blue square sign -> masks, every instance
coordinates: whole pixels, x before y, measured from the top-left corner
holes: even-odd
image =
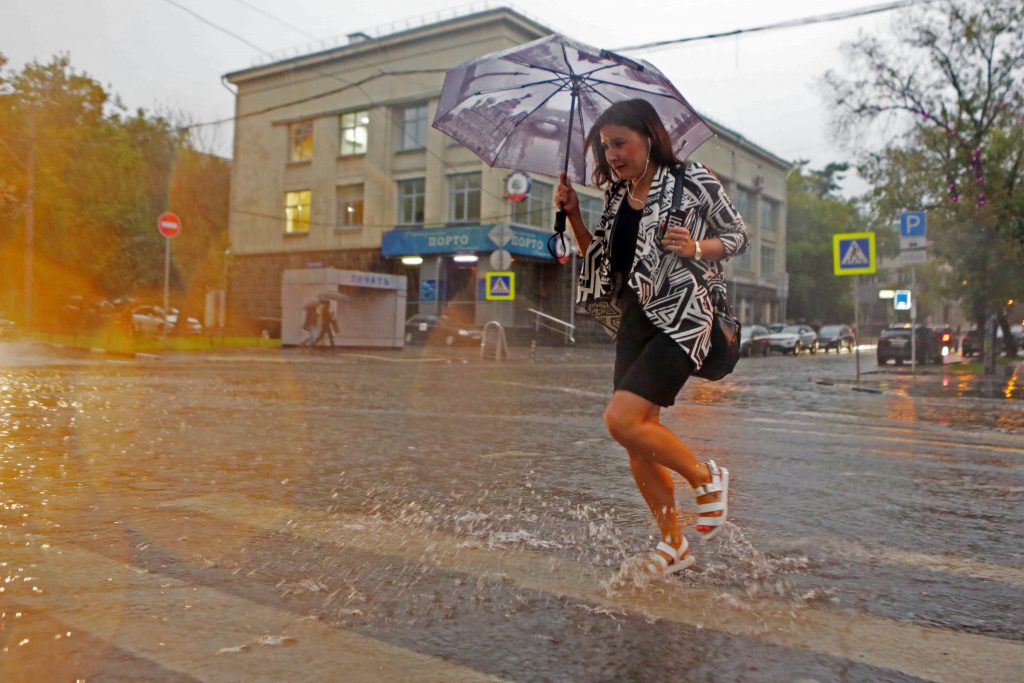
[[[900,236],[905,238],[910,237],[915,237],[922,238],[926,237],[926,212],[904,212],[901,214],[900,229]]]
[[[894,310],[911,310],[911,303],[912,299],[911,294],[911,290],[896,290],[894,298]]]

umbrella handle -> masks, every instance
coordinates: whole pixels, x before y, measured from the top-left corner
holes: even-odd
[[[564,210],[559,209],[556,214],[555,218],[554,231],[556,233],[564,233],[566,229],[566,214]]]

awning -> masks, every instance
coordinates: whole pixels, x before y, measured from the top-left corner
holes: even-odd
[[[512,254],[548,261],[555,261],[546,248],[549,232],[520,226],[486,224],[482,225],[465,225],[433,228],[395,229],[385,232],[382,238],[381,252],[383,257],[419,256],[431,254],[446,254],[490,252],[503,248]]]

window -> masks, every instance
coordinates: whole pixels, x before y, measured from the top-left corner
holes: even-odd
[[[753,272],[753,263],[752,258],[753,244],[750,244],[745,252],[738,256],[732,257],[733,259],[734,267],[738,270],[749,272]]]
[[[552,185],[534,180],[529,194],[523,201],[513,204],[512,213],[512,222],[539,228],[550,228],[553,223],[552,205],[553,197],[553,189]]]
[[[426,147],[427,135],[427,107],[425,103],[406,107],[401,110],[402,120],[399,148],[400,151],[422,149]]]
[[[364,188],[363,184],[355,184],[339,186],[336,191],[337,203],[337,212],[336,227],[341,228],[350,228],[362,226],[363,222],[363,200]]]
[[[481,192],[481,173],[467,173],[449,176],[449,221],[454,222],[478,222],[480,218]]]
[[[741,187],[737,187],[735,194],[735,207],[740,214],[742,216],[746,219],[751,218],[751,211],[753,204],[753,193]]]
[[[312,121],[304,121],[290,124],[288,127],[289,145],[288,162],[307,162],[312,159],[313,143],[313,125]]]
[[[398,182],[398,216],[397,225],[418,225],[423,223],[424,219],[425,180],[421,178]]]
[[[304,234],[309,232],[310,222],[311,192],[307,190],[285,192],[285,234]]]
[[[366,153],[367,147],[369,117],[367,110],[358,111],[342,114],[339,119],[340,124],[340,147],[339,154],[343,156],[352,155],[362,155]]]
[[[775,272],[775,247],[772,245],[762,244],[761,249],[761,275],[773,275]]]
[[[760,227],[765,230],[774,231],[776,228],[776,216],[778,212],[777,203],[762,196],[760,202]]]
[[[591,232],[595,230],[599,223],[603,210],[603,199],[584,195],[578,193],[581,214],[584,222]]]

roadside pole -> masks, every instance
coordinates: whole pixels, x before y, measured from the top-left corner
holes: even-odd
[[[910,312],[911,324],[911,354],[912,376],[912,381],[916,381],[916,367],[917,363],[916,350],[916,339],[917,335],[916,324],[916,319],[917,297],[913,296]],[[916,266],[912,264],[911,271],[911,292],[915,292],[916,288]]]
[[[854,276],[854,283],[853,287],[855,311],[854,316],[856,356],[856,381],[860,380],[860,357],[859,350],[861,335],[859,312],[859,275],[876,273],[877,254],[874,232],[859,232],[833,234],[833,267],[835,276]]]
[[[856,377],[856,381],[859,382],[860,376],[860,335],[861,331],[860,327],[859,308],[859,276],[853,277],[854,285],[854,304],[855,308],[854,319],[855,341],[854,343],[855,349]]]
[[[175,238],[181,231],[181,220],[176,214],[169,212],[163,212],[157,219],[158,230],[165,239],[165,251],[163,305],[163,320],[161,340],[161,347],[166,350],[167,324],[167,316],[169,312],[169,286],[171,239]],[[185,311],[179,310],[179,316]]]

